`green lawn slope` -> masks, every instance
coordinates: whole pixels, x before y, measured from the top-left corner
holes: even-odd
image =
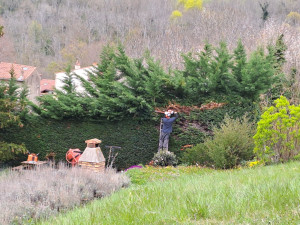
[[[184,167],[160,169],[145,168],[137,172],[130,172],[134,183],[130,188],[122,190],[106,198],[95,201],[85,206],[38,224],[80,224],[84,225],[91,224],[184,224],[300,224],[300,162],[292,162],[291,163],[262,167],[236,170],[218,171],[199,169],[189,169]]]

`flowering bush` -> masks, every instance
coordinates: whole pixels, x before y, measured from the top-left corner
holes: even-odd
[[[247,163],[248,167],[251,167],[249,168],[254,167],[255,167],[262,164],[262,162],[258,160],[259,161],[251,161]]]
[[[180,11],[176,10],[172,12],[171,17],[173,19],[180,17],[182,17],[182,13]]]
[[[156,166],[173,166],[177,165],[178,161],[176,158],[176,155],[172,152],[165,150],[161,151],[160,151],[154,155],[153,160],[153,165]]]
[[[300,154],[300,106],[290,105],[289,101],[285,97],[281,96],[280,98],[274,101],[275,105],[276,106],[272,106],[265,111],[261,117],[261,119],[258,123],[257,131],[254,137],[255,145],[254,152],[257,154],[258,158],[266,162],[270,162],[287,161],[296,157]]]
[[[202,9],[203,1],[201,0],[179,0],[178,3],[183,5],[186,10],[193,8],[195,8]]]

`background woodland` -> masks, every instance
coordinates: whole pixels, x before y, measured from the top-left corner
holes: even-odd
[[[19,63],[37,66],[44,77],[53,78],[53,73],[64,69],[67,64],[74,64],[77,57],[83,66],[88,66],[98,61],[99,53],[106,44],[114,42],[121,42],[125,47],[126,53],[131,57],[141,57],[145,50],[149,50],[152,56],[160,60],[165,67],[182,68],[182,61],[180,55],[189,51],[196,52],[203,50],[205,41],[215,45],[222,41],[226,42],[230,50],[234,48],[238,40],[242,40],[247,52],[251,52],[259,46],[265,46],[274,41],[280,34],[284,34],[287,47],[285,70],[288,71],[292,68],[300,69],[300,51],[297,45],[300,41],[299,29],[300,23],[300,15],[298,11],[300,7],[300,0],[276,0],[268,1],[246,0],[203,0],[197,1],[197,7],[188,7],[189,1],[161,0],[130,0],[125,1],[115,0],[15,0],[8,1],[0,0],[0,22],[5,28],[5,35],[0,41],[0,57],[1,61],[15,61]]]

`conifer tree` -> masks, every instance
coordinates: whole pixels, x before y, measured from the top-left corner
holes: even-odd
[[[11,77],[8,84],[4,82],[0,83],[0,129],[5,129],[12,126],[17,126],[22,127],[23,125],[21,121],[20,115],[24,115],[23,114],[25,110],[25,105],[24,100],[26,97],[26,91],[20,91],[18,86],[17,86],[13,68],[10,71]],[[25,153],[26,149],[24,145],[20,145],[12,143],[0,142],[0,161],[4,161],[9,160],[14,158],[16,154]]]
[[[242,71],[245,67],[247,63],[247,58],[245,50],[241,40],[239,40],[237,47],[234,51],[234,64],[232,70],[233,75],[235,79],[236,84],[235,82],[236,90],[239,94],[241,90],[241,83],[243,78]]]
[[[265,56],[264,50],[261,48],[256,51],[251,55],[249,60],[245,68],[242,72],[242,89],[241,93],[244,98],[247,98],[252,101],[258,101],[259,95],[267,91],[275,81],[278,78],[275,76],[274,63],[274,58],[273,51],[271,47],[269,47],[269,54]]]
[[[276,42],[275,47],[274,57],[275,55],[276,62],[274,66],[275,66],[275,69],[281,71],[283,65],[286,61],[285,57],[285,53],[287,49],[287,47],[285,43],[284,42],[284,34],[282,34],[277,38]]]
[[[202,103],[201,100],[207,101],[210,100],[216,101],[237,102],[249,102],[257,101],[260,94],[266,92],[277,79],[279,75],[275,74],[274,66],[276,62],[274,52],[274,47],[270,46],[268,48],[269,52],[266,56],[262,49],[257,50],[248,61],[244,47],[240,40],[233,54],[229,54],[226,44],[221,42],[219,47],[214,48],[207,44],[205,48],[197,57],[199,58],[193,57],[191,53],[183,56],[185,68],[182,73],[186,83],[186,92],[185,92],[187,99],[192,100],[193,104],[198,103]]]
[[[216,54],[216,56],[214,56],[214,60],[212,61],[211,68],[213,72],[211,77],[210,78],[211,84],[211,88],[210,88],[215,98],[220,99],[222,99],[224,95],[225,96],[229,96],[232,94],[234,83],[234,78],[231,73],[230,70],[233,66],[232,57],[228,50],[227,46],[225,42],[221,42],[219,47],[215,48]]]
[[[290,86],[289,83],[288,79],[284,74],[282,70],[282,68],[285,62],[286,62],[285,55],[287,48],[286,44],[284,42],[284,36],[282,33],[277,39],[275,45],[269,47],[272,48],[272,53],[274,57],[274,63],[273,68],[274,66],[275,74],[277,75],[278,79],[270,88],[267,94],[267,98],[268,98],[270,103],[281,96],[281,95],[285,95],[287,98],[288,92],[287,94],[286,89]]]
[[[119,46],[117,55],[116,59],[117,67],[120,72],[121,76],[124,77],[123,85],[123,89],[124,93],[120,96],[123,104],[127,106],[126,111],[134,116],[138,116],[140,119],[149,118],[153,109],[150,103],[149,99],[147,99],[146,82],[147,78],[149,74],[147,70],[143,65],[143,58],[139,59],[131,59],[126,55],[123,47]]]
[[[155,61],[150,55],[147,55],[145,59],[147,66],[147,68],[145,68],[146,72],[145,81],[145,89],[146,93],[145,98],[152,106],[159,106],[166,105],[171,99],[175,99],[176,97],[176,88],[173,82],[173,79],[171,79],[171,75],[166,73],[161,65],[159,61]]]
[[[72,66],[68,65],[65,70],[65,76],[62,80],[63,84],[64,84],[62,88],[65,92],[67,94],[71,94],[75,92],[75,88],[74,81],[75,76],[72,72],[71,74],[71,67]]]
[[[85,99],[80,96],[75,92],[75,88],[74,84],[75,74],[71,73],[71,67],[67,66],[65,70],[65,76],[62,80],[63,83],[62,90],[55,90],[53,94],[45,95],[37,98],[41,106],[35,106],[35,111],[39,114],[44,117],[60,120],[60,119],[73,118],[82,118],[87,116],[88,112],[85,107],[87,103],[86,103]]]
[[[185,90],[186,90],[186,94],[193,102],[197,102],[201,101],[200,99],[208,97],[207,94],[209,93],[212,86],[211,82],[212,70],[211,66],[212,60],[212,47],[210,44],[206,44],[203,51],[195,57],[192,56],[192,52],[182,56],[184,61],[185,69],[182,73],[186,81],[186,85]]]

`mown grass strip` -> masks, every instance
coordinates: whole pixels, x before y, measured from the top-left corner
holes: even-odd
[[[134,185],[128,189],[124,189],[107,198],[97,201],[92,202],[84,207],[59,216],[39,224],[137,224],[300,224],[300,166],[299,162],[294,162],[283,165],[279,165],[249,169],[226,171],[216,171],[212,173],[198,174],[184,174],[175,179],[171,179],[163,181],[159,180],[142,185]]]

